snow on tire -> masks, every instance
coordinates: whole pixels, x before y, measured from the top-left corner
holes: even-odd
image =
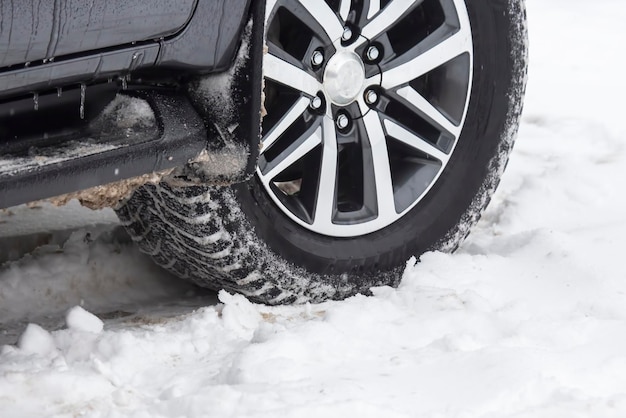
[[[456,0],[362,2],[356,5],[349,1],[299,2],[281,0],[267,3],[266,24],[268,52],[264,59],[266,106],[268,114],[263,123],[264,137],[256,175],[247,182],[229,187],[176,185],[165,183],[142,186],[117,212],[138,245],[164,267],[203,286],[240,292],[257,301],[273,304],[339,299],[367,290],[374,285],[398,285],[405,260],[428,250],[454,251],[478,219],[500,180],[517,131],[525,86],[527,51],[524,1],[520,0],[479,2]]]
[[[316,302],[328,299],[338,299],[360,292],[365,292],[372,286],[396,283],[401,272],[399,268],[388,271],[376,271],[355,274],[325,275],[311,273],[279,257],[255,234],[255,230],[242,211],[234,191],[230,187],[204,186],[173,187],[165,183],[155,185],[146,185],[135,192],[131,199],[116,212],[141,250],[152,256],[157,263],[182,278],[189,279],[200,286],[242,293],[251,299],[270,304]]]

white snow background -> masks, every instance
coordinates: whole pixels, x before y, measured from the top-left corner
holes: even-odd
[[[115,232],[111,212],[89,213],[73,204],[66,208],[19,209],[0,214],[0,255],[6,263],[0,268],[0,324],[4,346],[0,352],[0,417],[550,417],[626,417],[626,154],[625,101],[626,3],[622,0],[528,0],[531,64],[525,112],[517,144],[501,186],[484,216],[460,250],[453,254],[426,253],[419,264],[409,263],[400,288],[374,288],[374,295],[318,305],[273,308],[251,304],[241,296],[200,292],[160,271]],[[93,223],[109,223],[101,227],[84,226]]]

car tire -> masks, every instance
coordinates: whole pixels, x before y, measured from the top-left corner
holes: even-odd
[[[257,172],[250,181],[232,186],[186,185],[165,181],[140,187],[116,211],[138,246],[171,272],[203,286],[242,293],[255,301],[271,304],[317,302],[367,292],[373,286],[398,285],[406,260],[430,250],[453,251],[465,238],[491,198],[506,165],[518,128],[526,79],[527,47],[525,8],[522,0],[500,0],[351,1],[269,1],[266,10],[267,51],[264,62],[267,117],[263,121],[264,134]]]

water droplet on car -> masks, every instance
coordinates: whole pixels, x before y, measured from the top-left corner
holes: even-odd
[[[39,95],[38,93],[34,93],[33,95],[34,109],[36,112],[39,108]]]
[[[57,87],[57,97],[60,97],[58,98],[62,97],[62,87]]]
[[[80,119],[84,119],[85,104],[86,90],[86,85],[85,83],[81,83],[80,88]]]

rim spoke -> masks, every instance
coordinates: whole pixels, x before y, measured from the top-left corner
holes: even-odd
[[[420,5],[423,0],[418,0],[413,3],[402,0],[395,0],[388,5],[372,20],[363,28],[361,35],[368,39],[374,39],[395,23],[407,12],[411,9]],[[376,9],[376,6],[380,11],[380,0],[375,1],[371,0],[370,3],[370,7],[368,13],[368,20],[371,16],[372,11]]]
[[[449,156],[428,142],[407,130],[394,122],[390,120],[386,119],[384,125],[388,135],[402,142],[407,145],[420,151],[440,161],[444,166],[449,159]]]
[[[343,30],[342,22],[340,22],[335,13],[325,1],[321,0],[300,0],[300,4],[305,7],[309,13],[321,26],[329,37],[331,41],[333,41],[341,37]]]
[[[293,144],[290,146],[277,157],[278,163],[272,165],[272,166],[268,172],[263,174],[268,184],[272,179],[295,163],[307,154],[322,142],[321,133],[321,128],[319,127],[313,131],[309,131]]]
[[[263,70],[265,77],[287,86],[298,90],[310,96],[315,96],[322,86],[317,79],[300,68],[277,57],[267,52],[264,59]]]
[[[367,16],[367,19],[370,19],[380,11],[380,0],[370,0],[369,4],[369,8]]]
[[[376,193],[376,198],[379,218],[390,218],[396,215],[394,195],[390,165],[385,134],[380,120],[376,112],[370,112],[362,119],[368,134],[371,149],[373,170],[374,170]]]
[[[335,206],[335,193],[337,166],[337,141],[334,121],[328,118],[324,118],[323,125],[323,147],[319,182],[314,219],[314,226],[318,227],[331,225]]]
[[[261,152],[262,153],[270,147],[304,112],[308,108],[310,101],[308,98],[302,97],[293,105],[281,119],[263,138]]]
[[[428,119],[436,125],[451,134],[456,138],[458,138],[461,129],[453,123],[440,111],[436,108],[425,98],[410,86],[398,89],[397,94],[406,100],[409,106],[414,108],[419,113],[423,114]]]
[[[347,20],[350,11],[351,5],[351,0],[341,0],[340,2],[339,13],[342,19],[345,21]]]
[[[382,82],[383,88],[390,89],[406,84],[413,80],[418,78],[457,57],[471,50],[471,32],[461,29],[452,35],[428,50],[409,61],[403,64],[399,65],[384,72]]]

